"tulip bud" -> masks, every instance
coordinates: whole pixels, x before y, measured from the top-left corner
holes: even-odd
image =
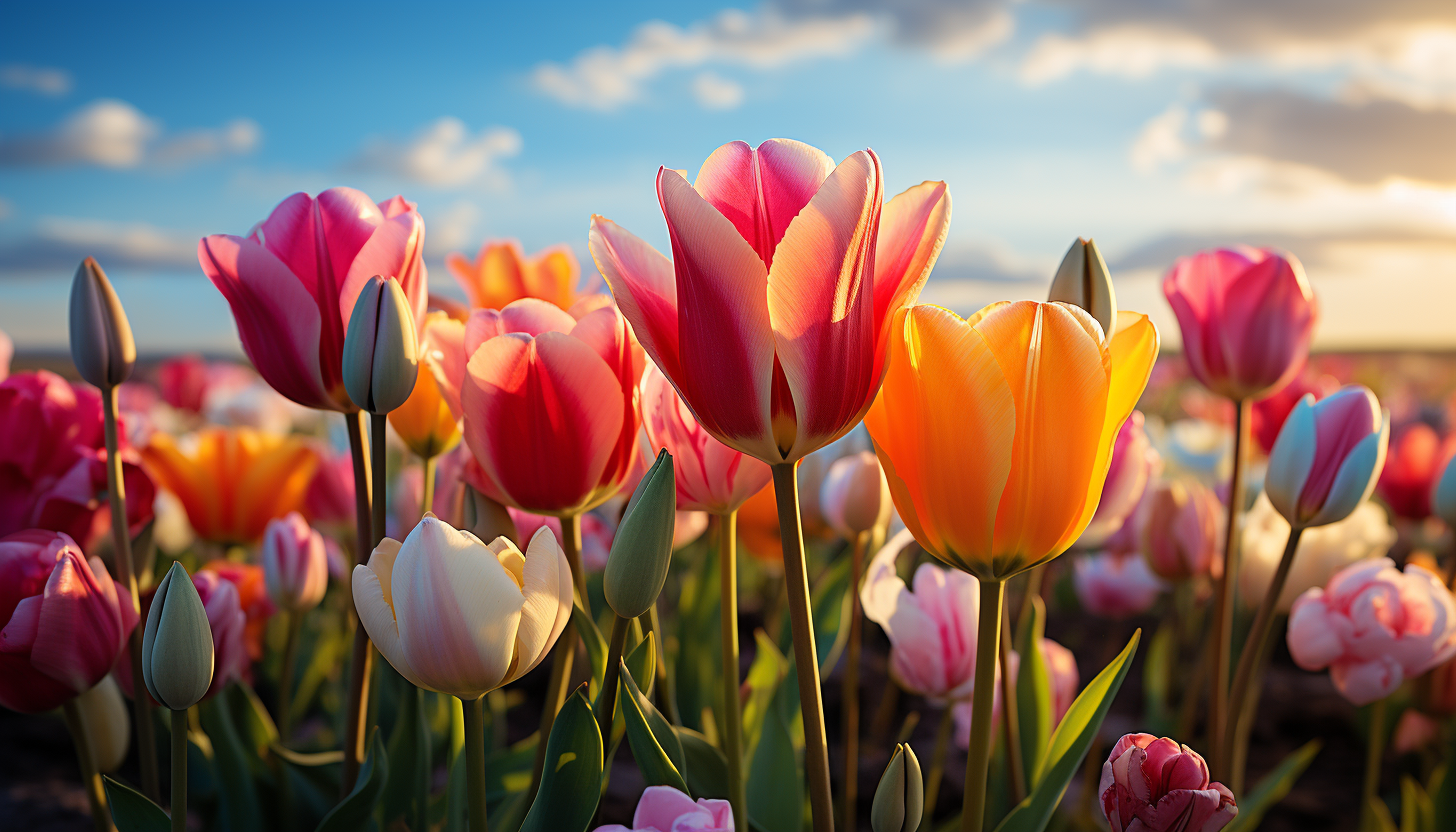
[[[1373,393],[1364,387],[1352,384],[1317,402],[1308,394],[1290,412],[1270,454],[1264,488],[1275,508],[1296,528],[1326,525],[1344,519],[1371,494],[1384,463],[1389,435],[1389,414],[1383,413]]]
[[[1047,301],[1068,303],[1082,308],[1101,324],[1105,337],[1110,339],[1116,329],[1117,309],[1115,293],[1107,266],[1093,240],[1079,237],[1068,250],[1053,279]]]
[[[262,555],[262,562],[268,595],[279,608],[295,612],[304,612],[313,608],[322,600],[328,581],[327,554],[322,536],[310,526],[298,512],[293,512],[285,517],[270,521],[265,532]]]
[[[80,726],[98,770],[104,773],[116,771],[124,761],[130,744],[130,718],[129,709],[118,684],[113,676],[109,675],[94,687],[80,694],[75,701],[80,720]]]
[[[619,617],[631,619],[643,614],[656,602],[665,582],[671,557],[676,515],[676,490],[672,457],[666,450],[662,450],[639,484],[631,499],[613,540],[604,575],[605,599]]]
[[[351,314],[344,343],[342,376],[346,391],[355,405],[371,413],[385,414],[401,406],[409,397],[417,380],[419,357],[418,341],[411,306],[397,280],[375,275],[362,289]]]
[[[1456,457],[1451,457],[1437,477],[1432,496],[1431,506],[1433,514],[1441,519],[1450,527],[1456,528]]]
[[[820,505],[825,519],[836,532],[846,538],[853,538],[860,534],[889,524],[892,501],[886,477],[876,455],[870,451],[862,451],[834,461],[825,476],[820,493]]]
[[[922,775],[918,759],[909,745],[901,743],[897,747],[881,779],[874,796],[870,817],[873,832],[913,832],[920,826],[924,800]]]
[[[149,610],[143,636],[142,663],[144,684],[155,700],[174,710],[185,710],[202,699],[211,684],[214,667],[213,641],[210,624],[201,598],[187,571],[175,561],[158,586]]]
[[[69,315],[70,344],[73,361],[81,377],[98,388],[106,389],[121,383],[129,377],[136,359],[136,349],[130,326],[121,303],[112,285],[95,259],[87,257],[77,269],[71,289]]]

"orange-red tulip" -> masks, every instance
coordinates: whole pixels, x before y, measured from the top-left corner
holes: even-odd
[[[1158,333],[1144,314],[1120,312],[1115,336],[1106,340],[1101,327],[1084,310],[1067,304],[1024,302],[993,304],[965,320],[942,308],[921,305],[900,313],[891,336],[884,387],[865,418],[900,515],[921,545],[940,559],[983,580],[1000,580],[1049,560],[1066,550],[1087,526],[1097,506],[1117,433],[1143,391],[1157,353]]]
[[[446,256],[446,266],[464,291],[472,308],[500,309],[521,298],[536,298],[550,302],[563,309],[569,309],[576,300],[580,270],[576,257],[568,246],[554,246],[527,257],[517,241],[487,241],[473,262],[461,253],[451,253]]]
[[[458,322],[453,322],[442,312],[431,312],[420,337],[423,342],[416,383],[409,397],[403,405],[389,412],[388,418],[396,433],[415,454],[423,458],[434,457],[454,447],[461,437],[459,423],[444,392],[445,384],[438,368],[448,349],[455,359],[455,352],[463,352],[463,344],[451,336],[464,331]]]

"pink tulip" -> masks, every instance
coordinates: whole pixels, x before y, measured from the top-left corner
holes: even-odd
[[[70,469],[36,497],[30,521],[32,527],[59,531],[67,534],[87,552],[111,534],[111,514],[107,495],[108,483],[106,454],[104,450],[86,450]],[[134,451],[123,449],[122,475],[127,501],[128,534],[135,538],[153,518],[157,489],[152,479],[142,467]]]
[[[820,504],[826,521],[842,538],[851,539],[875,528],[888,526],[893,508],[888,482],[876,454],[871,451],[862,451],[835,460],[828,470],[820,490]]]
[[[1074,561],[1074,587],[1081,605],[1090,613],[1106,618],[1119,619],[1138,615],[1150,609],[1165,587],[1149,568],[1145,559],[1140,556],[1101,553],[1081,556]]]
[[[659,169],[656,187],[672,244],[672,261],[608,219],[592,217],[590,251],[645,350],[673,384],[704,429],[730,447],[770,463],[796,461],[849,431],[864,415],[878,392],[886,365],[886,346],[895,312],[915,301],[945,241],[951,201],[944,182],[924,182],[885,204],[879,158],[870,150],[856,152],[836,167],[825,153],[799,142],[774,139],[754,149],[739,141],[721,146],[705,161],[693,185],[675,170]]]
[[[305,496],[304,510],[309,520],[316,523],[353,523],[356,513],[353,462],[348,452],[336,452],[323,443],[318,443],[312,446],[320,459]]]
[[[0,659],[0,705],[24,713],[37,713],[53,709],[92,688],[113,669],[137,620],[128,591],[114,583],[99,558],[87,559],[68,535],[33,528],[0,538]]]
[[[157,385],[163,399],[170,407],[192,413],[200,413],[204,407],[208,376],[207,362],[200,355],[190,354],[166,360],[157,367],[156,374]]]
[[[731,804],[725,800],[694,799],[670,786],[650,786],[644,790],[637,806],[631,829],[616,823],[598,827],[594,832],[731,832],[735,828]]]
[[[1352,384],[1317,402],[1310,394],[1293,408],[1270,455],[1264,488],[1275,508],[1295,527],[1321,526],[1344,519],[1371,494],[1384,464],[1389,434],[1389,414],[1382,414],[1378,400],[1367,388]]]
[[[1211,782],[1207,765],[1201,755],[1169,738],[1160,738],[1141,733],[1125,735],[1116,743],[1102,769],[1099,791],[1103,812],[1114,832],[1217,832],[1238,816],[1238,809],[1232,792],[1221,783]]]
[[[1146,417],[1139,411],[1133,411],[1120,429],[1114,443],[1108,470],[1097,508],[1090,522],[1078,540],[1078,546],[1084,548],[1097,548],[1103,546],[1124,524],[1132,515],[1151,480],[1161,468],[1160,456],[1153,447],[1144,427]]]
[[[1058,725],[1077,697],[1080,679],[1075,657],[1070,650],[1055,641],[1043,638],[1038,646],[1042,661],[1048,673],[1052,703],[1052,727]],[[952,705],[956,744],[963,749],[968,748],[973,712],[972,703],[966,699]],[[1015,650],[1008,653],[1009,682],[1015,688],[1019,674],[1020,656]],[[999,681],[993,698],[993,721],[1000,720],[1001,698]]]
[[[266,381],[281,394],[305,407],[350,412],[357,410],[344,390],[341,377],[344,334],[358,294],[370,276],[396,277],[413,307],[417,325],[422,324],[426,307],[427,275],[423,261],[424,225],[414,205],[399,196],[377,205],[364,193],[350,188],[333,188],[313,197],[300,192],[287,198],[246,237],[213,234],[199,242],[198,255],[202,268],[231,305],[245,353]]]
[[[1152,572],[1159,577],[1171,581],[1185,580],[1198,576],[1218,577],[1222,571],[1222,540],[1225,514],[1223,504],[1211,489],[1194,480],[1173,480],[1160,483],[1153,488],[1142,519],[1142,552]]]
[[[484,309],[474,312],[466,325],[465,350],[469,358],[461,396],[465,440],[477,462],[482,481],[470,483],[497,502],[528,511],[559,516],[585,512],[617,494],[634,465],[640,420],[637,385],[644,362],[620,313],[610,305],[589,312],[579,320],[548,302],[529,298],[513,302],[501,310]]]
[[[605,568],[615,531],[614,526],[593,512],[587,512],[580,516],[582,535],[580,555],[583,568],[589,571],[599,571]],[[508,507],[508,511],[516,528],[518,545],[524,545],[532,539],[537,531],[544,527],[550,529],[555,539],[561,540],[563,533],[560,518],[531,513]]]
[[[1272,450],[1279,432],[1292,409],[1307,394],[1312,394],[1318,400],[1334,392],[1340,385],[1334,377],[1327,375],[1312,378],[1306,373],[1297,376],[1282,388],[1254,403],[1252,408],[1251,433],[1265,454]]]
[[[709,524],[709,516],[707,512],[699,511],[686,511],[678,510],[675,515],[674,533],[672,547],[674,551],[682,548],[698,540],[707,529]]]
[[[640,384],[643,424],[646,435],[645,454],[654,458],[658,449],[665,448],[672,454],[677,488],[677,504],[680,509],[725,514],[736,510],[748,499],[768,484],[772,476],[769,467],[762,462],[724,445],[703,429],[657,366],[649,365],[644,370]]]
[[[1319,310],[1301,264],[1293,256],[1243,246],[1207,251],[1178,260],[1163,280],[1163,292],[1178,318],[1186,359],[1194,376],[1210,391],[1234,400],[1259,399],[1287,384],[1304,367]]]
[[[267,591],[277,608],[295,612],[306,612],[319,604],[327,588],[328,576],[327,553],[322,535],[310,527],[299,512],[293,512],[285,517],[270,521],[265,532],[261,557]]]
[[[1421,674],[1456,655],[1456,601],[1437,575],[1412,564],[1402,574],[1388,557],[1357,562],[1336,574],[1325,588],[1310,588],[1294,604],[1289,619],[1287,639],[1292,658],[1305,670],[1330,669],[1331,680],[1343,696],[1356,705],[1370,704],[1390,694],[1405,680]]]

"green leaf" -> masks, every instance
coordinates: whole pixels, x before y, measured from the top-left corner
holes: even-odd
[[[316,832],[354,832],[366,828],[388,777],[388,759],[385,747],[379,732],[376,728],[372,734],[369,751],[360,770],[354,787],[350,794],[327,814],[316,828]]]
[[[1434,832],[1434,807],[1428,794],[1411,776],[1404,775],[1401,782],[1401,811],[1400,832]]]
[[[246,747],[231,717],[233,710],[230,701],[237,685],[228,685],[210,700],[198,705],[201,725],[211,742],[214,753],[213,761],[217,775],[219,798],[219,818],[227,832],[263,832],[264,825],[259,798],[251,765],[255,756]]]
[[[1225,832],[1251,832],[1257,828],[1267,811],[1285,797],[1298,779],[1307,768],[1321,748],[1321,743],[1316,740],[1309,742],[1289,755],[1274,769],[1238,800],[1239,814],[1225,828]]]
[[[743,704],[742,717],[745,756],[751,760],[760,738],[767,711],[773,701],[775,693],[782,682],[788,669],[788,661],[762,629],[755,631],[757,650],[745,680],[749,690],[747,701]]]
[[[1039,595],[1032,595],[1027,599],[1030,604],[1028,625],[1016,647],[1021,658],[1016,683],[1017,712],[1027,782],[1034,786],[1038,781],[1045,761],[1053,726],[1053,715],[1049,673],[1043,659],[1040,643],[1044,635],[1045,609],[1044,603]]]
[[[703,799],[729,799],[727,787],[728,763],[724,754],[700,733],[686,728],[676,727],[675,732],[682,746],[687,766],[686,778],[692,797]]]
[[[338,749],[312,753],[297,752],[275,743],[270,749],[271,753],[287,761],[292,765],[304,768],[312,768],[342,764],[344,757],[343,751]]]
[[[626,735],[631,746],[633,757],[647,785],[667,785],[684,792],[689,791],[684,773],[686,766],[682,746],[675,733],[638,688],[632,675],[624,663],[621,669],[618,708],[622,713],[626,727]]]
[[[112,819],[118,832],[170,832],[170,820],[166,812],[141,793],[127,785],[108,776],[103,776],[104,786]]]
[[[598,696],[604,678],[608,652],[608,646],[596,624],[578,604],[573,606],[572,620],[586,650],[588,662],[592,672],[588,693],[593,701]]]
[[[392,764],[381,800],[383,822],[388,826],[398,819],[405,818],[412,829],[427,829],[426,817],[431,773],[431,738],[424,711],[424,691],[405,680],[400,679],[399,708],[387,747],[388,757]]]
[[[645,680],[645,683],[639,683],[639,687],[645,696],[651,697],[655,681],[657,652],[655,634],[649,631],[643,640],[623,659],[634,680]]]
[[[804,787],[790,730],[790,720],[781,704],[773,704],[765,713],[761,737],[753,754],[746,786],[749,822],[765,832],[801,832],[803,824]]]
[[[1075,777],[1128,671],[1141,634],[1138,630],[1121,653],[1089,683],[1073,703],[1052,736],[1041,777],[1029,796],[1016,806],[996,828],[997,832],[1040,832],[1045,829],[1071,780]]]
[[[851,563],[851,558],[843,557],[835,560],[815,584],[811,598],[811,609],[814,627],[816,651],[821,673],[827,676],[848,643],[849,627],[843,625],[849,618],[850,599],[848,595]],[[792,633],[790,628],[789,639],[792,644]],[[785,616],[786,626],[789,617]]]
[[[232,687],[228,697],[229,708],[234,724],[238,727],[240,740],[250,749],[249,760],[255,778],[267,778],[273,775],[267,760],[268,749],[279,741],[279,735],[273,719],[253,689],[244,683],[238,682]]]
[[[599,800],[603,761],[603,744],[591,706],[579,688],[566,702],[556,716],[548,742],[542,779],[537,796],[520,828],[521,832],[584,832],[594,816]]]
[[[674,675],[674,688],[679,709],[684,724],[698,730],[707,730],[703,722],[703,713],[717,702],[721,689],[721,658],[720,571],[716,547],[702,548],[702,559],[682,571],[677,600],[677,639],[666,666]]]

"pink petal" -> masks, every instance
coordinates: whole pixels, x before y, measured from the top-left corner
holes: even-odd
[[[683,815],[699,811],[698,805],[687,795],[671,787],[665,786],[650,786],[644,790],[634,814],[633,827],[640,830],[654,827],[662,832],[671,832],[674,822]]]
[[[808,144],[785,139],[772,139],[764,142],[755,150],[742,142],[734,142],[721,146],[705,161],[694,184],[695,190],[724,215],[759,255],[766,267],[771,265],[775,250],[792,220],[808,203],[834,168],[833,158]]]
[[[424,236],[424,223],[416,212],[397,215],[380,223],[349,264],[339,291],[338,300],[342,320],[347,323],[360,291],[373,275],[396,278],[412,306],[417,328],[422,324],[427,304],[426,272],[422,260]]]
[[[38,670],[66,685],[78,693],[92,687],[112,669],[123,642],[122,619],[115,599],[106,597],[89,565],[74,548],[62,553],[46,587],[38,621],[38,628],[31,646],[31,663]]]
[[[604,217],[592,216],[589,244],[595,263],[607,281],[619,308],[646,352],[676,386],[683,377],[678,354],[678,305],[676,279],[671,262],[649,245]]]
[[[950,222],[951,200],[945,183],[927,181],[906,190],[884,204],[880,216],[874,263],[874,318],[877,328],[876,354],[882,356],[896,310],[913,302],[924,285],[943,246]]]

